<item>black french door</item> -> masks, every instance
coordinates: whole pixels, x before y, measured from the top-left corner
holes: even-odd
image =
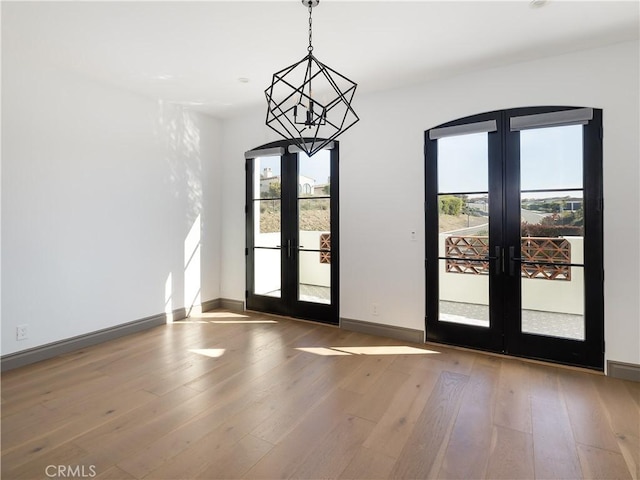
[[[332,142],[327,148],[310,157],[285,141],[264,145],[245,154],[246,162],[246,303],[248,309],[334,324],[338,324],[338,258],[338,169],[339,149],[338,142]]]
[[[425,171],[427,286],[427,340],[596,369],[603,369],[602,156],[602,131],[601,110],[586,108],[551,107],[534,107],[486,113],[450,122],[425,132]]]

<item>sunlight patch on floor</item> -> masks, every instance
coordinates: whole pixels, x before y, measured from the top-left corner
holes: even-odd
[[[213,358],[218,358],[222,356],[225,352],[225,349],[189,349],[189,352],[195,353],[200,355],[207,356]]]
[[[176,322],[176,324],[277,324],[278,321],[271,319],[253,319],[251,316],[242,314],[227,312],[205,312],[201,313],[192,314],[186,319]]]
[[[274,320],[212,320],[207,323],[218,324],[277,324],[278,322]]]
[[[249,318],[249,316],[247,315],[228,312],[204,312],[197,315],[198,317],[207,318]]]
[[[330,347],[330,348],[357,355],[413,355],[436,354],[440,353],[435,351],[408,346],[363,346],[361,347]]]
[[[415,347],[405,346],[362,346],[358,347],[298,347],[296,350],[323,356],[365,355],[416,355],[437,354],[440,352]]]
[[[299,347],[295,349],[301,351],[308,353],[311,353],[316,355],[327,356],[347,356],[352,354],[347,352],[343,352],[324,347]]]

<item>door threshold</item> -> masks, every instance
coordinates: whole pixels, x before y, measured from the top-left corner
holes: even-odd
[[[339,325],[320,321],[306,319],[289,316],[278,314],[259,311],[255,310],[245,309],[245,312],[257,315],[262,315],[276,318],[296,321],[303,322],[314,325],[319,325],[331,327],[336,328],[340,328]]]
[[[517,356],[504,353],[500,353],[448,344],[430,341],[426,341],[424,345],[430,345],[440,347],[440,348],[445,347],[457,350],[481,354],[494,357],[523,361],[523,362],[551,367],[556,367],[561,369],[593,374],[602,376],[606,376],[604,371],[577,366],[558,363],[525,357]]]

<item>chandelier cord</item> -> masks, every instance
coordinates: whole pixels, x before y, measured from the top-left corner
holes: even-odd
[[[309,13],[309,42],[308,51],[311,52],[313,51],[312,40],[312,2],[313,1],[309,0],[308,5],[310,6],[308,7]]]

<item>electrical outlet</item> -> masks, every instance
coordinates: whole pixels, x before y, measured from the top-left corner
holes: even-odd
[[[28,338],[28,325],[24,324],[22,325],[18,325],[16,328],[16,341],[25,340]]]
[[[414,242],[417,241],[417,231],[415,230],[411,230],[410,233],[410,241]]]
[[[379,309],[378,304],[374,303],[373,302],[371,310],[372,314],[377,316],[379,313]]]

